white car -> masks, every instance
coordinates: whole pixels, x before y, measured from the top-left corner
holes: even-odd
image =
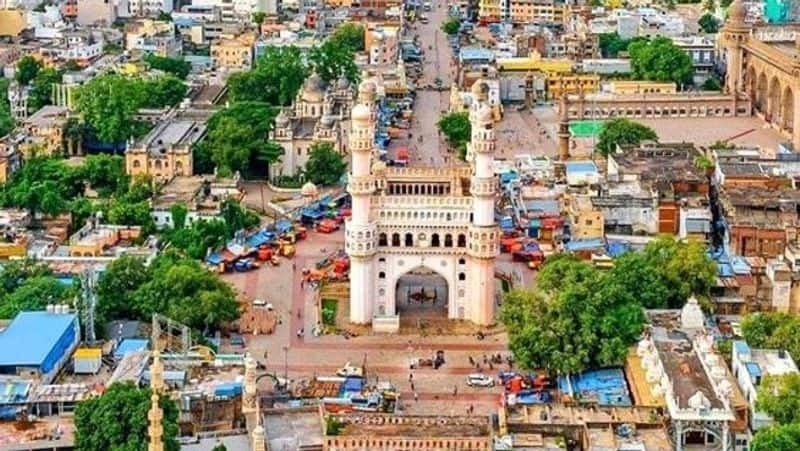
[[[352,362],[347,362],[343,367],[336,371],[336,375],[340,377],[356,376],[363,377],[363,368],[359,366],[355,366],[350,363]]]
[[[494,387],[495,383],[494,379],[490,376],[482,374],[474,373],[476,374],[470,374],[467,378],[467,385],[473,387]]]

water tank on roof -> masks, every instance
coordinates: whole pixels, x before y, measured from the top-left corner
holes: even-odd
[[[55,313],[55,305],[51,304],[48,304],[46,307],[46,312],[49,313]]]

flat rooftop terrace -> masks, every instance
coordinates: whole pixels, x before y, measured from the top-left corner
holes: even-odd
[[[339,417],[343,421],[344,426],[339,435],[350,436],[371,436],[390,437],[394,436],[413,437],[484,437],[489,435],[490,429],[488,419],[475,417],[423,416],[363,415]]]
[[[691,342],[687,341],[656,341],[655,345],[664,368],[673,385],[674,397],[679,408],[690,409],[689,400],[695,393],[700,392],[708,399],[710,409],[721,409],[725,407],[722,401],[718,398],[698,356],[694,351]]]

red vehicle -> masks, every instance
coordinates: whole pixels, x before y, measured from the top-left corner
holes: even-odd
[[[307,238],[308,233],[306,228],[297,226],[295,227],[296,239],[299,240],[303,240]]]
[[[333,219],[324,219],[318,223],[316,227],[316,231],[322,233],[333,233],[339,229],[339,224]]]
[[[271,247],[265,245],[261,245],[263,246],[260,246],[257,252],[257,256],[258,260],[263,261],[269,261],[272,259],[273,253]]]
[[[334,265],[334,272],[339,273],[337,274],[342,274],[349,270],[350,265],[350,261],[348,257],[344,256],[335,260]]]

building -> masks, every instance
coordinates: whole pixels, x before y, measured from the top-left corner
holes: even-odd
[[[190,225],[195,222],[216,219],[222,219],[221,208],[224,201],[230,199],[239,201],[244,197],[238,173],[229,179],[204,177],[200,176],[183,176],[174,178],[162,188],[152,201],[151,206],[151,214],[157,228],[174,228],[171,206],[182,204],[187,208],[186,225]]]
[[[47,311],[32,311],[20,312],[5,329],[0,330],[0,375],[13,376],[35,381],[41,384],[49,384],[67,361],[81,339],[77,315],[67,311],[67,306],[48,306]]]
[[[722,56],[727,68],[725,88],[728,93],[746,93],[753,102],[753,113],[759,116],[789,139],[793,149],[800,149],[800,110],[797,106],[797,99],[800,94],[800,79],[796,75],[796,71],[800,69],[797,44],[798,32],[793,26],[772,25],[755,27],[746,21],[747,10],[742,0],[736,0],[730,7],[727,21],[719,34],[720,44],[723,49]]]
[[[756,404],[759,386],[765,377],[786,375],[798,373],[798,367],[789,353],[784,350],[753,349],[744,341],[734,341],[732,348],[731,366],[739,386],[749,405],[750,412],[749,419],[749,426],[751,434],[770,425],[774,422],[770,415],[756,408]]]
[[[317,74],[313,74],[304,83],[291,108],[281,110],[275,120],[274,130],[270,131],[270,139],[284,147],[284,155],[279,162],[270,165],[270,178],[282,175],[295,175],[307,162],[310,150],[315,142],[331,142],[336,152],[345,153],[344,136],[341,122],[348,116],[352,104],[353,90],[346,79],[341,79],[334,85],[329,86]]]
[[[31,151],[35,150],[45,155],[51,155],[55,153],[61,152],[64,141],[64,127],[67,120],[68,109],[65,107],[61,107],[53,105],[46,105],[37,111],[22,122],[19,127],[26,135],[25,143],[21,148],[23,157],[30,156]]]
[[[675,82],[657,82],[641,80],[615,80],[603,84],[600,90],[613,94],[620,94],[624,95],[635,94],[674,94],[678,91]]]
[[[160,21],[148,19],[141,20],[127,23],[125,27],[125,49],[131,51],[138,51],[155,54],[159,56],[172,57],[180,55],[182,48],[180,39],[177,37],[174,24],[171,22]]]
[[[125,149],[126,171],[131,176],[142,174],[151,175],[158,180],[167,181],[177,176],[191,176],[193,172],[193,166],[192,145],[204,137],[207,128],[204,123],[183,119],[173,119],[161,122],[153,130],[140,140],[128,142]]]
[[[77,0],[77,10],[76,21],[78,25],[83,26],[94,25],[99,24],[110,25],[116,21],[118,17],[125,15],[128,7],[127,0]]]
[[[694,71],[694,79],[696,83],[701,83],[706,79],[713,74],[717,63],[716,58],[717,52],[715,39],[707,36],[693,36],[691,37],[676,37],[672,39],[674,44],[685,51],[691,58]]]
[[[210,53],[212,60],[214,66],[229,69],[247,69],[251,67],[253,62],[253,53],[256,36],[254,33],[243,33],[235,37],[223,38],[211,44],[210,49]]]
[[[26,23],[24,11],[20,9],[0,9],[0,37],[6,36],[11,37],[18,37],[26,27]]]
[[[131,243],[140,237],[141,227],[137,226],[127,226],[100,224],[98,220],[90,218],[84,226],[73,234],[69,239],[68,252],[69,257],[98,257],[108,255],[108,250],[117,246],[124,242]]]
[[[338,434],[332,435],[325,435],[322,450],[327,451],[354,451],[368,449],[423,449],[427,451],[492,451],[491,426],[488,417],[472,416],[468,417],[420,416],[358,413],[360,414],[338,415],[334,417],[342,427]]]
[[[400,27],[392,25],[376,25],[370,24],[365,31],[365,50],[369,57],[369,64],[374,65],[379,65],[394,64],[398,59],[398,47],[400,35]]]
[[[436,283],[436,296],[447,300],[447,318],[466,319],[482,325],[493,324],[495,304],[494,261],[499,252],[499,232],[494,221],[495,183],[492,166],[496,140],[491,107],[487,103],[485,86],[480,82],[473,85],[473,95],[477,101],[471,110],[472,136],[466,156],[471,165],[446,168],[411,167],[403,168],[372,164],[375,124],[375,86],[367,81],[359,88],[359,103],[352,111],[350,141],[352,160],[348,189],[352,197],[352,216],[346,223],[346,251],[351,258],[350,322],[364,324],[372,323],[374,330],[398,331],[401,311],[411,303],[398,288],[407,276],[428,278]]]
[[[208,7],[218,9],[221,13],[222,20],[226,22],[239,22],[246,21],[248,24],[252,19],[252,14],[256,12],[264,12],[268,14],[276,14],[278,2],[274,0],[192,0],[191,5],[193,8],[198,7]]]
[[[173,10],[173,1],[169,0],[128,0],[129,12],[131,16],[139,17],[156,16],[160,13],[171,13]]]

